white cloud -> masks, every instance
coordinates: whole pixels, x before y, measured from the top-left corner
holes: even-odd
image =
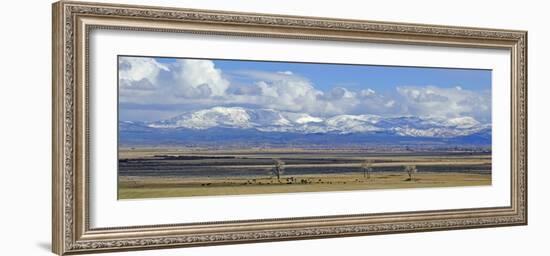
[[[290,71],[286,70],[288,71],[280,71],[276,73],[287,75],[293,75],[293,73],[294,72]]]
[[[375,95],[375,91],[369,88],[370,89],[364,89],[360,91],[359,95],[362,97],[367,97]]]
[[[390,100],[384,104],[384,106],[390,108],[394,106],[396,102],[394,101],[396,100]]]
[[[332,89],[329,94],[329,97],[333,99],[355,99],[357,94],[354,92],[350,91],[345,88],[341,87],[336,87]]]
[[[184,96],[193,97],[201,96],[203,97],[212,95],[213,96],[224,96],[226,90],[229,86],[229,82],[222,76],[222,70],[215,68],[214,62],[207,60],[200,60],[182,59],[178,60],[179,68],[174,74],[175,78],[177,81]]]
[[[487,93],[470,91],[460,87],[448,88],[444,88],[433,86],[426,86],[422,87],[416,86],[405,86],[401,87],[397,87],[397,91],[403,98],[403,105],[406,109],[406,113],[423,116],[437,116],[450,118],[464,116],[472,116],[479,120],[487,120],[490,116],[491,106],[490,95]]]
[[[277,98],[279,95],[277,88],[273,86],[271,86],[267,83],[263,81],[261,81],[256,83],[260,90],[261,95],[269,97]]]
[[[490,92],[471,91],[458,86],[447,88],[432,86],[400,86],[395,89],[379,93],[369,88],[354,90],[339,86],[326,91],[318,90],[310,80],[289,70],[270,72],[253,70],[239,71],[226,74],[210,60],[180,60],[170,64],[159,63],[154,58],[124,57],[119,60],[120,97],[122,103],[149,104],[177,104],[197,108],[220,106],[250,105],[259,108],[265,108],[285,111],[305,113],[317,116],[326,117],[343,114],[407,115],[444,117],[448,118],[469,117],[482,122],[490,122],[491,111]],[[229,80],[236,75],[240,80]]]
[[[224,96],[229,85],[229,81],[223,77],[222,70],[215,68],[214,62],[207,60],[179,60],[174,63],[166,64],[161,64],[153,58],[139,57],[124,57],[119,59],[119,78],[120,96],[121,102],[144,104],[207,104],[212,102],[212,98]]]
[[[310,111],[315,109],[318,96],[324,94],[320,91],[316,90],[312,84],[308,80],[296,75],[275,73],[263,73],[252,73],[252,77],[256,79],[261,79],[255,84],[260,88],[260,93],[257,97],[249,98],[257,100],[249,103],[254,103],[269,108],[293,111]]]
[[[119,59],[119,77],[122,87],[130,89],[152,89],[157,83],[157,77],[161,71],[170,71],[170,69],[165,65],[158,63],[154,58],[121,57]]]
[[[215,67],[214,62],[207,60],[179,60],[170,65],[163,65],[150,58],[128,58],[127,62],[132,63],[132,66],[121,61],[121,98],[123,102],[146,104],[192,104],[198,107],[208,107],[224,105],[250,104],[259,107],[287,111],[307,113],[322,116],[328,116],[353,112],[373,112],[378,113],[388,110],[384,106],[385,100],[371,89],[365,89],[357,92],[341,87],[335,87],[326,92],[316,89],[308,79],[290,71],[267,72],[251,70],[236,72],[239,76],[244,77],[246,81],[254,81],[246,85],[232,85],[220,69]],[[124,83],[130,84],[125,87]]]
[[[312,83],[306,78],[291,72],[275,72],[253,71],[240,71],[238,74],[247,78],[247,79],[256,81],[254,85],[259,89],[255,90],[248,90],[253,93],[246,95],[241,95],[243,90],[239,90],[239,95],[226,95],[226,98],[233,103],[247,103],[257,105],[266,108],[288,111],[302,112],[322,116],[328,116],[346,113],[360,105],[360,100],[357,92],[341,87],[336,87],[327,92],[316,89]],[[371,89],[370,94],[375,93]]]

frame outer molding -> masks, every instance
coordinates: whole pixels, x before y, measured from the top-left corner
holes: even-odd
[[[63,12],[61,3],[54,3],[52,10],[52,82],[52,111],[53,115],[52,122],[52,200],[53,204],[52,211],[52,251],[61,255],[66,251],[64,247],[64,226],[65,214],[63,204],[64,188],[63,184],[64,178],[64,170],[63,166],[64,158],[64,142],[64,118],[63,109],[65,109],[64,102],[64,64],[63,57],[64,48],[63,39],[64,35],[63,22]]]
[[[60,255],[89,252],[242,243],[395,233],[503,226],[527,224],[527,32],[519,31],[351,20],[198,10],[61,1],[53,4],[52,37],[52,155],[52,251]],[[415,212],[329,216],[263,220],[237,221],[218,223],[178,224],[159,226],[90,229],[88,222],[87,175],[88,162],[87,145],[88,132],[87,107],[87,40],[90,29],[114,29],[196,33],[323,40],[364,41],[372,42],[510,49],[512,54],[512,162],[511,207],[503,207]]]

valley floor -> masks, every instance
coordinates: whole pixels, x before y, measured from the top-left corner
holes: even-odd
[[[491,185],[491,153],[453,152],[431,152],[375,153],[358,150],[269,150],[265,151],[227,150],[187,150],[128,149],[119,151],[118,199],[127,199],[252,194],[339,191],[378,189],[416,188]],[[284,171],[278,180],[272,171],[275,161],[284,161]],[[411,180],[404,170],[404,166],[415,166],[418,170]],[[363,163],[368,160],[372,169],[369,179],[362,168]]]
[[[411,181],[406,174],[390,172],[388,173],[375,173],[368,179],[359,174],[330,174],[311,176],[302,175],[292,177],[297,182],[291,183],[288,178],[283,178],[280,183],[274,178],[258,178],[252,179],[246,178],[196,179],[182,178],[134,177],[122,177],[119,181],[119,199],[158,198],[173,197],[231,195],[278,193],[312,192],[333,191],[340,191],[380,189],[415,188],[468,186],[478,186],[491,185],[491,175],[487,174],[455,173],[418,173]]]

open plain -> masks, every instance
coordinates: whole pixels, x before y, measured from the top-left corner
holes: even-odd
[[[299,149],[210,150],[202,149],[155,149],[139,148],[137,149],[120,149],[119,154],[119,199],[227,195],[336,191],[432,187],[479,186],[491,184],[491,153],[481,152],[372,152],[364,150],[352,149],[347,150]],[[404,170],[408,165],[415,168],[414,172],[409,174]]]

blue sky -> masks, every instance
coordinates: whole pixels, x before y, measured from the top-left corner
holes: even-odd
[[[243,106],[255,108],[270,108],[282,111],[306,113],[316,116],[331,116],[343,114],[402,115],[455,117],[470,116],[481,122],[491,122],[491,70],[412,67],[302,63],[226,60],[204,60],[169,58],[133,57],[119,57],[119,97],[121,119],[150,121],[163,119],[182,112],[217,106]]]
[[[409,67],[391,66],[355,65],[303,63],[251,61],[214,60],[215,65],[230,74],[235,71],[250,70],[260,70],[270,72],[275,72],[283,70],[287,70],[307,78],[314,84],[316,88],[327,91],[336,86],[340,86],[352,89],[362,89],[366,87],[381,92],[394,90],[396,86],[401,85],[419,86],[432,85],[437,85],[441,87],[453,87],[460,86],[464,89],[477,91],[490,90],[491,86],[491,70],[444,68]],[[169,59],[166,62],[174,61]]]
[[[322,90],[328,90],[333,87],[339,85],[353,89],[360,89],[366,87],[379,91],[387,91],[392,90],[398,85],[412,85],[416,86],[435,85],[443,87],[451,87],[460,86],[464,89],[473,90],[490,90],[491,86],[491,71],[484,69],[434,68],[424,67],[388,66],[366,65],[329,64],[321,63],[304,63],[260,61],[224,60],[212,60],[217,67],[229,73],[246,70],[260,70],[268,72],[275,72],[286,70],[306,77],[314,83],[316,87]],[[176,58],[155,58],[159,63],[170,64],[175,62]]]

